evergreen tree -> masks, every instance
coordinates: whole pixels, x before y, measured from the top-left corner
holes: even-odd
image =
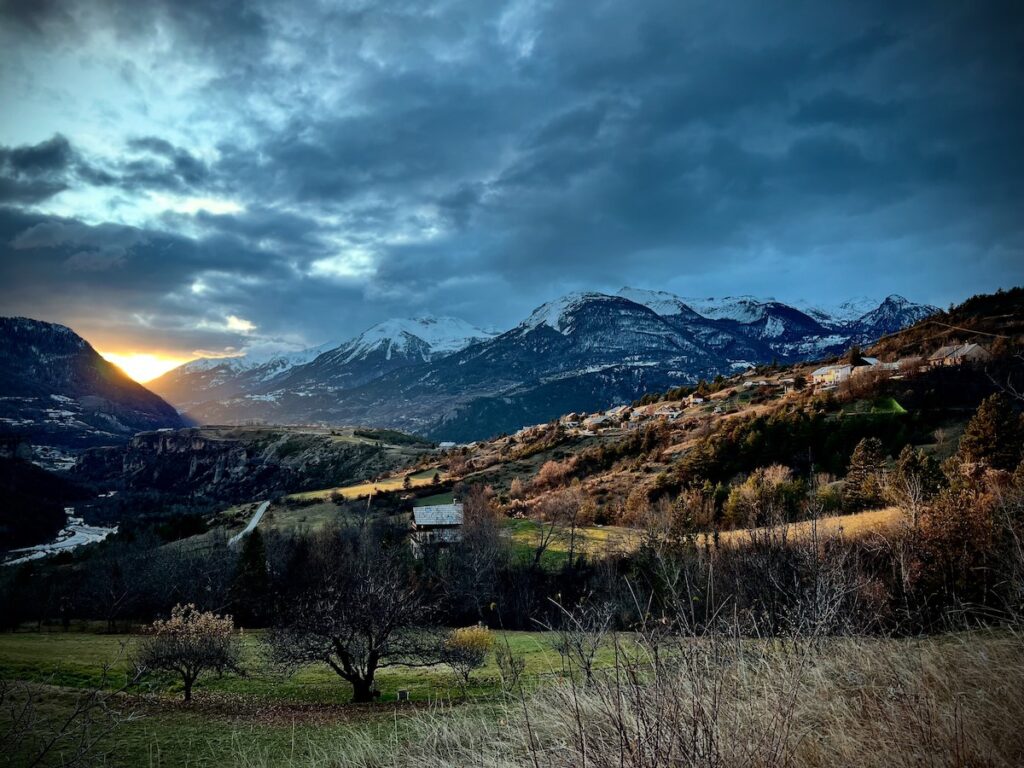
[[[270,592],[265,543],[260,531],[257,527],[243,539],[242,549],[237,562],[235,574],[231,589],[231,595],[236,618],[241,625],[260,626],[267,616],[267,603]]]
[[[873,437],[867,437],[860,440],[852,453],[845,481],[845,501],[848,508],[854,511],[867,508],[881,502],[882,490],[881,480],[885,465],[885,455],[881,441]]]
[[[1009,399],[1000,392],[985,399],[967,425],[959,445],[959,456],[965,462],[985,464],[994,469],[1013,471],[1021,460],[1024,440],[1024,429],[1020,415],[1016,413]]]
[[[895,471],[898,477],[911,477],[917,480],[925,497],[930,497],[937,493],[942,480],[942,473],[939,465],[934,458],[920,449],[915,449],[908,444],[904,446],[897,458]]]

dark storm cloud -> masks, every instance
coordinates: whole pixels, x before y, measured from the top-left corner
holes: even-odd
[[[203,188],[209,180],[209,171],[205,164],[183,149],[175,147],[164,140],[152,137],[128,140],[124,159],[104,164],[83,156],[64,135],[56,134],[49,139],[34,145],[0,146],[0,203],[40,203],[63,191],[77,186],[116,187],[127,192],[150,190],[188,191]]]
[[[0,146],[0,203],[35,203],[49,198],[68,187],[67,178],[74,157],[70,144],[64,136],[56,135],[40,144],[12,147]]]
[[[180,188],[188,188],[200,186],[208,179],[209,173],[207,165],[182,148],[176,147],[169,142],[159,137],[143,137],[131,139],[127,143],[127,150],[149,156],[131,160],[123,165],[121,184],[128,186]]]
[[[311,341],[346,335],[388,315],[440,310],[507,326],[541,301],[569,288],[616,289],[624,282],[688,292],[745,292],[829,301],[854,293],[900,293],[941,305],[971,292],[1019,282],[1024,234],[1024,105],[1024,11],[1014,2],[975,7],[950,3],[804,3],[783,7],[758,3],[402,3],[287,4],[270,1],[228,2],[3,3],[2,14],[25,31],[26,45],[84,45],[92,29],[143,47],[159,34],[173,79],[175,57],[207,72],[181,122],[211,132],[215,154],[157,133],[117,137],[117,152],[103,158],[86,154],[73,135],[0,151],[0,199],[18,207],[44,203],[68,188],[113,190],[126,198],[150,192],[238,201],[243,209],[232,213],[166,211],[145,228],[88,228],[45,246],[46,227],[72,228],[72,220],[6,221],[5,272],[43,302],[48,290],[99,294],[125,311],[159,316],[191,343],[188,318],[246,317],[270,333],[302,334]],[[5,306],[17,292],[0,290]]]

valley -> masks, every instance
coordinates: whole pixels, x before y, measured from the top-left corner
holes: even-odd
[[[815,766],[818,752],[864,754],[864,741],[850,741],[861,715],[840,682],[854,670],[872,685],[893,684],[930,708],[911,717],[876,712],[901,751],[929,718],[964,718],[978,725],[976,750],[1004,756],[1018,753],[1016,738],[982,723],[1015,706],[987,660],[1001,658],[999,677],[1014,681],[1022,669],[1013,628],[1020,614],[1015,541],[1024,486],[1024,420],[1014,399],[1024,381],[1020,355],[1023,290],[971,300],[829,360],[768,361],[574,410],[483,439],[438,443],[388,427],[224,425],[142,431],[117,444],[76,449],[75,467],[57,474],[25,461],[23,446],[9,441],[7,461],[45,484],[47,476],[68,483],[87,526],[118,528],[103,540],[0,568],[0,681],[29,696],[39,729],[49,729],[69,755],[79,732],[60,725],[84,701],[97,701],[117,740],[94,744],[112,766],[133,764],[144,754],[165,766],[222,762],[324,766],[401,754],[400,764],[481,754],[472,732],[490,733],[506,765],[524,765],[563,746],[574,700],[601,711],[628,694],[636,718],[679,728],[709,715],[679,708],[677,691],[692,690],[701,709],[714,688],[732,727],[757,735],[815,719],[815,741],[785,739],[785,754]],[[171,673],[139,670],[134,662],[167,614],[186,606],[207,618],[230,611],[238,668],[199,677],[194,694]],[[540,312],[518,333],[555,350],[558,365],[571,372],[580,349],[565,338],[608,316],[636,320],[637,309],[601,298],[598,321],[590,299]],[[461,521],[458,536],[445,546],[409,547],[416,508],[457,505]],[[369,684],[322,651],[305,653],[325,636],[343,653],[380,641]],[[646,355],[675,335],[648,338],[660,321],[639,311],[648,327],[633,340],[613,332],[615,356],[641,341]],[[495,366],[503,359],[486,340],[456,353]],[[947,365],[949,344],[982,344],[986,354]],[[944,726],[926,748],[944,755],[958,737]],[[341,618],[366,638],[348,646],[331,624]],[[482,643],[478,652],[456,645],[462,634]],[[987,696],[956,697],[970,684]],[[372,640],[386,616],[385,640]],[[748,702],[775,702],[754,713]],[[647,739],[640,725],[627,738]]]

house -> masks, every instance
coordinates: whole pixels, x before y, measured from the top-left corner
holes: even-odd
[[[583,425],[589,429],[593,429],[593,428],[607,425],[611,423],[611,417],[605,414],[596,414],[591,416],[590,416],[583,420]]]
[[[819,368],[812,373],[812,380],[816,389],[830,389],[847,380],[852,376],[860,372],[875,369],[880,363],[878,358],[862,356],[857,358],[852,362],[826,366]]]
[[[814,386],[821,389],[829,389],[834,387],[850,378],[852,372],[853,366],[849,364],[835,365],[824,366],[813,371],[811,375]]]
[[[655,415],[661,418],[666,418],[672,420],[677,419],[680,415],[680,410],[668,404],[657,409]],[[704,400],[697,398],[702,402]]]
[[[463,504],[454,502],[450,504],[433,505],[414,507],[412,511],[413,517],[412,523],[411,542],[414,554],[419,557],[425,547],[432,546],[444,546],[462,541]]]
[[[986,348],[976,343],[949,345],[941,347],[928,358],[928,367],[935,367],[959,365],[966,363],[973,363],[984,362],[991,359],[991,355]]]
[[[705,402],[705,397],[695,394],[691,394],[686,397],[685,401],[688,406],[691,406],[701,404]]]
[[[630,410],[630,406],[626,405],[619,405],[607,411],[606,415],[610,417],[617,418],[615,417],[621,418],[627,415]]]
[[[867,371],[895,370],[893,364],[887,363],[882,363],[878,358],[861,356],[853,366],[851,375],[855,376],[863,373]]]

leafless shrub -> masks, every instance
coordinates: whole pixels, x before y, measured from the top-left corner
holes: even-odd
[[[494,650],[495,660],[499,673],[499,679],[503,690],[507,693],[514,691],[520,683],[523,674],[526,668],[526,663],[524,655],[513,650],[506,637],[504,640],[497,643]]]
[[[555,633],[555,648],[562,658],[565,669],[570,675],[578,673],[586,684],[593,681],[597,653],[605,644],[612,630],[613,610],[607,603],[596,603],[585,600],[570,609],[559,605],[561,622]]]

